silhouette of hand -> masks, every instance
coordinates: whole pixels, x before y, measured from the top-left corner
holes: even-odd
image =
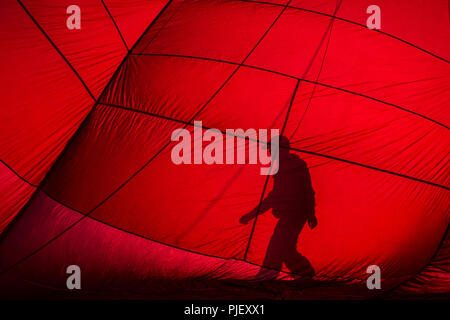
[[[310,217],[308,220],[308,224],[310,228],[310,229],[314,229],[317,225],[317,218],[314,216]]]
[[[251,214],[246,214],[242,216],[239,221],[240,223],[245,225],[249,223],[253,218],[254,216]]]

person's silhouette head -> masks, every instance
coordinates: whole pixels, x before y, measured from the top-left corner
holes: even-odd
[[[274,138],[278,138],[279,140],[279,153],[280,157],[282,157],[288,155],[290,150],[290,141],[287,137],[283,135],[284,136],[278,136],[274,137],[270,140],[267,143],[267,147],[270,154],[271,152],[272,141]]]

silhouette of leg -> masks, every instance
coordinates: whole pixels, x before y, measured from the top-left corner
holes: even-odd
[[[315,272],[312,266],[308,260],[301,254],[299,252],[295,251],[296,252],[289,255],[289,256],[285,261],[285,263],[288,269],[293,273],[303,278],[312,278],[315,274]]]
[[[284,250],[282,252],[284,256],[282,260],[290,271],[298,276],[300,276],[303,278],[311,278],[315,275],[315,271],[309,261],[301,254],[297,250],[297,243],[299,235],[305,223],[303,219],[297,221],[295,219],[291,220],[287,220],[280,223],[280,228],[282,231],[284,236],[285,246]]]
[[[254,278],[261,278],[266,279],[268,278],[273,279],[279,274],[279,270],[281,270],[283,259],[283,235],[279,224],[279,222],[275,228],[266,251],[265,257],[263,263],[263,267],[266,267],[267,269],[262,268]]]

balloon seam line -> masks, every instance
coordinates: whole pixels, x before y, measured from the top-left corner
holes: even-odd
[[[35,25],[41,32],[56,51],[63,59],[79,80],[87,92],[94,101],[96,100],[94,96],[80,75],[69,61],[55,44],[33,16],[31,14],[29,11],[23,4],[20,0],[16,0]]]
[[[335,17],[336,19],[362,27],[369,30],[371,32],[377,32],[379,33],[397,40],[415,48],[425,53],[445,62],[449,63],[450,61],[438,55],[420,47],[408,41],[386,32],[376,29],[368,29],[366,25],[344,18],[340,17]],[[287,8],[297,10],[308,12],[329,17],[334,17],[330,14],[313,10],[294,6],[287,6]],[[275,6],[285,6],[281,4],[260,1],[236,0],[235,0],[234,1],[263,4]]]
[[[116,29],[119,36],[127,52],[129,52],[129,49],[121,32],[117,25],[115,20],[107,7],[104,1],[105,0],[101,0],[102,4],[109,16]]]
[[[374,170],[379,171],[409,179],[420,182],[430,185],[448,190],[450,190],[450,188],[433,182],[410,176],[380,168],[341,158],[325,154],[304,149],[297,148],[291,147],[287,147],[280,145],[280,148],[283,148],[299,152],[313,155],[351,164]],[[109,107],[142,114],[159,118],[176,122],[191,126],[196,126],[191,122],[177,119],[170,117],[157,114],[149,112],[113,104],[105,103],[98,103],[101,105]],[[248,140],[254,141],[258,143],[265,143],[265,142],[245,137]],[[228,133],[218,129],[214,129],[226,135]],[[201,126],[205,129],[211,129],[210,127],[203,125]],[[241,138],[245,138],[244,137],[236,136],[234,137]]]
[[[434,123],[446,129],[450,129],[448,126],[436,120],[429,117],[406,108],[380,99],[346,89],[315,81],[303,78],[298,77],[280,72],[260,67],[244,64],[241,66],[275,74],[289,78],[299,80],[310,83],[315,84],[332,89],[360,96],[364,98],[372,100],[395,108],[409,113],[417,116]],[[228,64],[239,65],[240,63],[223,60],[210,58],[191,56],[174,54],[154,53],[133,53],[130,55],[139,56],[152,56],[171,57],[193,59],[211,61]]]

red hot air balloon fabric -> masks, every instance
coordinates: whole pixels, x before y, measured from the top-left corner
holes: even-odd
[[[377,1],[381,14],[381,29],[367,28],[369,1],[266,1],[234,0],[192,1],[77,1],[81,14],[81,29],[69,30],[66,25],[68,1],[3,1],[1,17],[2,108],[0,186],[0,282],[11,296],[71,296],[65,285],[68,265],[78,265],[83,273],[82,297],[232,297],[339,298],[396,297],[450,293],[448,236],[449,214],[449,175],[450,32],[447,1]],[[193,146],[207,147],[205,136],[212,127],[223,136],[225,154],[251,153],[270,142],[237,137],[233,146],[225,144],[227,129],[279,131],[278,173],[262,176],[259,163],[174,164],[173,151],[180,142],[171,137],[182,127]],[[381,290],[367,289],[368,267],[375,265],[381,270]],[[201,121],[202,128],[197,128],[193,121]]]

